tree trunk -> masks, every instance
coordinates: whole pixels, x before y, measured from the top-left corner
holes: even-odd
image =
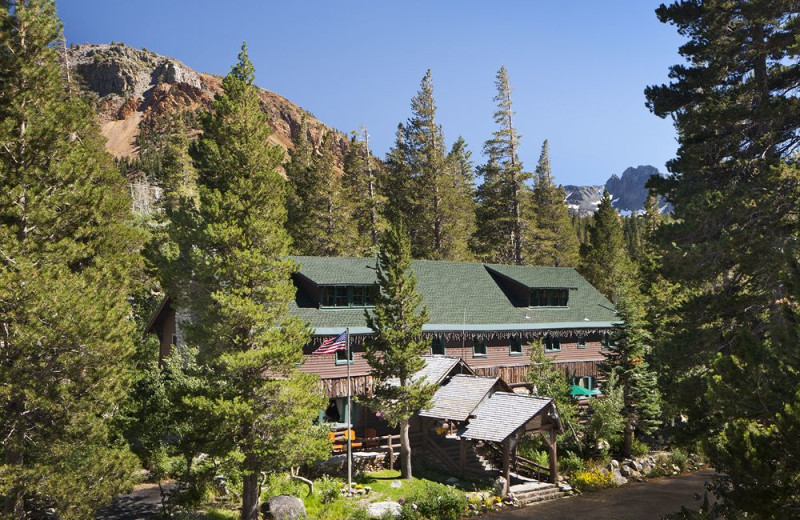
[[[624,430],[623,445],[622,449],[624,457],[629,458],[631,457],[633,437],[634,437],[634,429],[632,424],[628,423],[625,426]]]
[[[412,480],[411,449],[409,435],[409,431],[410,427],[408,419],[401,421],[400,432],[401,449],[400,453],[401,461],[401,478]]]
[[[259,487],[259,473],[255,468],[254,456],[248,454],[245,458],[245,467],[250,473],[243,476],[243,483],[241,520],[259,520]]]

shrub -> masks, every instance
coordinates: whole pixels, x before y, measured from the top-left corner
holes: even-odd
[[[415,490],[403,506],[400,517],[401,520],[458,520],[466,513],[468,506],[466,497],[463,493],[450,486],[426,481],[423,486]]]
[[[635,438],[632,440],[631,451],[632,456],[637,457],[642,457],[648,454],[650,450],[649,449],[648,445],[643,442]]]
[[[571,482],[574,487],[583,492],[589,492],[607,488],[614,487],[615,483],[610,473],[603,472],[597,468],[591,468],[593,469],[576,472],[573,476]]]
[[[263,498],[270,498],[279,495],[289,495],[301,498],[308,494],[308,489],[306,485],[298,481],[290,479],[287,474],[270,474],[268,480],[263,486],[262,495]]]
[[[570,475],[574,474],[584,469],[584,462],[579,456],[574,453],[570,452],[566,457],[562,457],[559,463],[559,468],[562,473]]]
[[[315,492],[319,497],[320,502],[324,504],[332,502],[341,496],[341,482],[326,475],[318,479],[314,483]]]
[[[681,471],[685,471],[688,461],[688,457],[686,453],[682,450],[676,447],[671,453],[670,457],[671,463],[678,467]]]

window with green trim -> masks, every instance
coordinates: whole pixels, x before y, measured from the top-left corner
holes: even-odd
[[[566,307],[568,304],[569,289],[537,289],[530,289],[529,307]]]
[[[513,356],[522,355],[523,353],[522,340],[518,337],[511,337],[509,341],[509,354]]]
[[[545,335],[545,352],[556,352],[561,351],[560,338],[549,335]]]
[[[586,347],[586,337],[580,335],[577,339],[577,348],[581,349],[585,349]]]
[[[370,285],[355,285],[351,286],[341,285],[327,285],[320,286],[320,307],[325,308],[354,307],[373,307],[378,288],[377,284]]]
[[[477,338],[473,340],[473,357],[487,357],[488,355],[487,346],[487,342],[485,338]]]
[[[348,363],[347,361],[346,350],[339,350],[335,352],[335,365],[344,365]],[[349,363],[352,364],[353,362],[353,352],[350,348],[350,358]]]
[[[433,336],[432,340],[431,349],[431,355],[445,355],[445,339],[441,336]]]

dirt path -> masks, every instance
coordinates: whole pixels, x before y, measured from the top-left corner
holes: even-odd
[[[144,520],[155,518],[160,509],[161,499],[159,488],[157,484],[148,484],[139,486],[130,494],[117,497],[111,504],[99,510],[95,516],[95,520]],[[171,484],[166,484],[165,487],[171,487]]]
[[[520,520],[524,519],[537,520],[658,520],[664,515],[679,511],[682,506],[693,509],[700,509],[705,489],[703,485],[713,477],[714,472],[710,470],[703,470],[684,476],[652,480],[642,483],[637,483],[605,491],[577,496],[486,516],[486,520]]]

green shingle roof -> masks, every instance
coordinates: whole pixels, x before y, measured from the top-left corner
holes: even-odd
[[[610,327],[615,318],[613,305],[572,268],[509,266],[477,263],[416,260],[411,264],[417,279],[417,287],[429,312],[429,323],[424,326],[425,331],[530,330],[552,328],[573,328]],[[300,274],[318,285],[339,284],[363,284],[376,283],[375,259],[360,258],[295,257],[300,264]],[[350,326],[353,333],[367,333],[363,309],[339,308],[316,308],[307,294],[301,289],[290,312],[309,322],[318,334],[331,334]],[[569,306],[562,308],[532,308],[515,306],[503,288],[508,282],[501,277],[493,275],[493,271],[529,287],[569,288]]]

